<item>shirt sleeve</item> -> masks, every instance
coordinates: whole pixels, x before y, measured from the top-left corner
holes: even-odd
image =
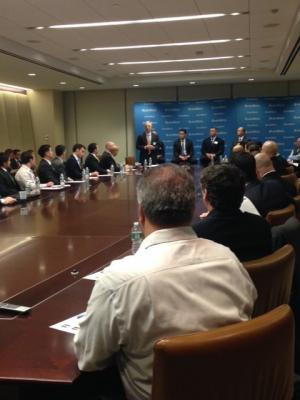
[[[85,319],[80,324],[80,329],[74,339],[75,349],[78,359],[78,366],[81,371],[91,371],[100,370],[111,364],[113,355],[119,350],[121,343],[121,337],[120,322],[116,311],[115,302],[115,293],[105,288],[100,279],[95,285],[88,303]]]

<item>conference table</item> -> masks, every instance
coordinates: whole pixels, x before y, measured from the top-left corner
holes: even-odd
[[[37,199],[11,207],[1,207],[0,212],[0,301],[32,307],[30,313],[21,315],[0,312],[0,398],[19,399],[33,398],[31,391],[33,387],[42,393],[50,387],[59,385],[66,386],[72,385],[79,376],[73,345],[73,334],[49,328],[50,326],[80,313],[85,310],[94,282],[83,277],[91,273],[102,269],[115,259],[131,253],[130,232],[133,222],[137,220],[138,208],[136,197],[136,183],[141,174],[132,172],[128,174],[103,177],[86,183],[79,183],[58,191],[43,191]],[[197,196],[196,219],[202,209],[198,182],[199,169],[191,171],[195,177]]]

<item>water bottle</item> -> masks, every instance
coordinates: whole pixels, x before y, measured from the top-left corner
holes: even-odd
[[[144,163],[144,171],[147,169],[148,165],[147,166],[147,161],[145,158]]]
[[[35,182],[36,192],[38,194],[40,194],[40,180],[38,176],[35,178]]]
[[[30,182],[26,182],[25,185],[25,190],[27,194],[27,196],[30,194],[31,190]]]
[[[64,175],[62,172],[60,175],[60,184],[63,188],[65,185],[65,180]]]
[[[121,163],[120,168],[120,172],[121,176],[123,176],[125,172],[125,167],[124,163]]]
[[[111,164],[110,169],[110,175],[113,176],[114,176],[115,168],[113,164]]]
[[[84,168],[82,171],[82,181],[84,181],[85,183],[86,179],[86,172]]]
[[[132,254],[135,254],[139,248],[141,243],[143,240],[143,235],[139,222],[134,222],[131,231],[131,238],[132,246],[131,250]]]
[[[228,157],[225,155],[223,159],[224,163],[228,163]]]
[[[89,180],[89,178],[90,172],[88,167],[86,167],[85,170],[86,175],[86,179]]]
[[[149,157],[149,167],[153,166],[152,165],[152,159],[153,158]]]

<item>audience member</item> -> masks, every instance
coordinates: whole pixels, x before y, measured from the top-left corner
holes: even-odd
[[[31,190],[37,189],[36,188],[36,178],[33,169],[36,165],[36,161],[35,156],[32,150],[24,151],[21,155],[21,163],[22,165],[18,170],[15,176],[15,178],[18,183],[21,190],[25,190],[27,188]]]
[[[208,166],[203,170],[200,179],[204,204],[209,212],[208,216],[193,226],[198,237],[209,239],[229,247],[241,261],[246,261],[262,257],[272,252],[271,229],[269,225],[262,217],[247,212],[243,212],[239,209],[243,200],[245,186],[245,182],[238,168],[232,165],[223,165]]]
[[[293,149],[290,154],[288,158],[288,160],[296,162],[299,162],[300,160],[300,138],[298,138],[295,144]]]
[[[38,151],[39,156],[42,158],[39,164],[37,173],[39,177],[41,183],[45,183],[49,186],[57,185],[60,183],[58,174],[54,168],[51,163],[51,161],[53,157],[53,153],[50,145],[48,144],[43,144],[45,145],[41,145]]]
[[[173,158],[172,162],[174,163],[181,164],[187,163],[191,164],[195,164],[194,155],[194,151],[193,144],[192,140],[188,139],[187,137],[187,133],[186,129],[181,128],[179,131],[179,138],[174,142],[173,147]]]
[[[115,161],[115,157],[117,156],[119,149],[117,145],[113,142],[110,141],[105,144],[105,149],[100,158],[100,167],[105,170],[110,170],[110,169],[113,164],[114,169],[115,173],[120,171],[120,165]]]
[[[270,158],[272,161],[275,170],[279,175],[283,175],[286,173],[286,169],[289,165],[286,159],[281,156],[278,152],[278,146],[276,142],[269,140],[265,142],[264,142],[262,147],[261,152],[267,154]]]
[[[244,146],[238,143],[238,145],[237,143],[234,147],[233,145],[232,152],[233,153],[239,153],[244,152]]]
[[[246,143],[245,147],[245,151],[249,153],[254,156],[259,153],[260,153],[262,145],[262,143],[260,142],[254,141],[250,141]]]
[[[217,134],[217,129],[215,128],[211,128],[209,133],[209,137],[205,139],[202,143],[201,151],[201,155],[200,162],[203,167],[205,167],[211,163],[219,163],[220,161],[220,157],[223,156],[224,152],[225,144],[224,140],[218,137]]]
[[[21,151],[18,149],[14,149],[13,152],[11,160],[11,169],[14,171],[18,170],[21,166],[21,158],[20,160],[21,155]]]
[[[89,153],[85,161],[85,168],[88,168],[90,172],[96,172],[99,174],[107,174],[107,170],[102,168],[101,169],[100,162],[98,156],[99,149],[98,144],[94,143],[90,143],[88,146],[88,151]]]
[[[66,173],[68,177],[74,180],[82,180],[82,160],[85,153],[85,149],[86,149],[84,145],[78,143],[73,146],[73,153],[68,159],[66,162],[65,169],[66,167]]]
[[[56,172],[59,177],[62,173],[63,174],[65,179],[67,179],[66,169],[65,168],[66,152],[66,147],[63,145],[57,145],[55,148],[55,153],[56,155],[57,156],[52,159],[52,165],[56,171]]]
[[[236,132],[236,136],[232,144],[232,149],[238,144],[245,148],[245,146],[249,140],[247,139],[246,134],[246,129],[243,127],[239,127]]]
[[[251,318],[253,306],[256,296],[256,290],[247,272],[232,252],[227,248],[211,241],[198,238],[190,226],[194,211],[195,195],[193,180],[185,170],[174,164],[165,164],[148,170],[139,180],[137,186],[137,194],[139,206],[139,219],[144,232],[145,238],[136,254],[114,261],[104,270],[95,285],[88,303],[86,315],[80,322],[80,329],[74,337],[79,369],[85,371],[94,371],[104,369],[116,361],[126,392],[126,398],[133,400],[150,399],[153,362],[153,346],[158,339],[168,336],[207,330]],[[99,376],[99,390],[101,390],[101,380]],[[103,370],[103,378],[107,379]]]
[[[152,129],[152,122],[148,121],[147,120],[144,124],[144,132],[140,135],[137,138],[136,145],[136,149],[140,151],[140,160],[139,158],[140,163],[144,164],[145,159],[148,163],[151,157],[153,165],[157,163],[156,155],[157,157],[157,144],[159,140],[158,134],[154,131]]]
[[[9,169],[10,171],[10,162],[9,153],[1,152],[0,155],[0,195],[1,197],[5,197],[15,195],[18,193],[20,189],[14,177],[10,174]]]

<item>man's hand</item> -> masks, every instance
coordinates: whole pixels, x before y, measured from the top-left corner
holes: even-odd
[[[90,176],[94,177],[98,177],[99,175],[100,174],[96,171],[91,173],[90,172]]]
[[[51,181],[47,183],[47,187],[52,187],[54,184],[55,183]]]
[[[15,198],[9,197],[4,197],[6,198],[1,199],[1,203],[5,205],[10,205],[16,203],[17,200]]]

